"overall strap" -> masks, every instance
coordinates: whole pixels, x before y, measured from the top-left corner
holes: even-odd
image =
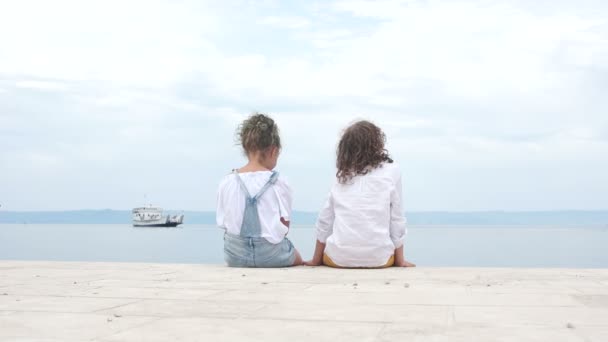
[[[243,215],[243,219],[239,236],[248,238],[261,236],[261,225],[258,212],[257,203],[258,198],[271,186],[275,183],[278,177],[278,173],[273,171],[269,179],[259,192],[253,197],[251,197],[244,183],[239,175],[237,170],[233,171],[242,189],[246,196],[245,207]]]
[[[241,188],[245,194],[248,200],[256,201],[258,199],[273,185],[275,184],[278,178],[279,174],[277,171],[273,171],[269,179],[256,195],[252,197],[243,181],[239,175],[236,168],[233,172],[235,175]]]
[[[272,173],[267,182],[262,188],[262,189],[252,198],[256,200],[264,194],[271,186],[275,184],[278,178],[279,173],[276,171],[272,171]]]
[[[247,199],[250,199],[251,197],[248,190],[245,185],[241,178],[238,174],[238,169],[234,169],[233,172],[235,175],[240,186],[246,196]]]

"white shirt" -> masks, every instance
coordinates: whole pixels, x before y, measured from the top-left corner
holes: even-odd
[[[261,236],[270,242],[276,244],[283,240],[289,228],[279,221],[281,217],[288,222],[290,217],[292,206],[292,190],[280,173],[277,180],[258,200],[257,205],[261,228]],[[229,174],[221,180],[218,191],[216,218],[217,225],[233,235],[239,235],[244,213],[246,196],[239,184],[234,174]],[[255,196],[270,178],[271,171],[257,171],[255,172],[247,172],[239,174],[251,196]]]
[[[402,195],[401,173],[398,167],[392,163],[385,163],[365,175],[356,176],[346,184],[341,184],[336,181],[331,188],[327,201],[319,216],[316,226],[316,234],[319,241],[326,244],[325,252],[338,266],[353,267],[376,267],[386,264],[395,249],[403,246],[403,239],[406,234],[406,222],[402,209],[401,199]]]

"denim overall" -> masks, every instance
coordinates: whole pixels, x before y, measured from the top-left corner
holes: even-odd
[[[234,174],[245,196],[245,208],[239,236],[226,233],[224,237],[224,251],[225,259],[228,265],[234,267],[284,267],[293,265],[295,258],[295,249],[289,240],[285,237],[279,244],[273,244],[269,242],[261,236],[261,227],[257,205],[260,198],[270,187],[276,183],[278,176],[278,172],[273,171],[269,179],[259,192],[255,196],[251,196],[244,183],[239,175],[236,169]]]

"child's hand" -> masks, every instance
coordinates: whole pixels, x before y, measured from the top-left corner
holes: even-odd
[[[322,261],[320,260],[310,260],[308,261],[304,261],[303,265],[304,264],[306,266],[318,266],[322,265]]]
[[[402,261],[395,262],[394,266],[397,267],[416,267],[416,265],[415,264],[410,262],[406,260],[402,260]]]

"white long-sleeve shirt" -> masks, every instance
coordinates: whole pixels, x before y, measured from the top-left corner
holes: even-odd
[[[292,189],[280,174],[276,182],[259,198],[257,207],[261,226],[261,236],[271,243],[277,244],[282,241],[288,232],[288,228],[279,219],[289,221],[292,208]],[[244,214],[246,196],[234,174],[229,174],[221,180],[218,190],[216,220],[219,227],[234,235],[239,235]],[[258,171],[254,172],[238,173],[252,197],[255,196],[267,182],[271,175],[271,171]]]
[[[393,163],[385,163],[365,175],[356,176],[346,184],[341,184],[336,181],[332,186],[327,200],[319,215],[316,225],[316,236],[319,241],[326,244],[325,252],[337,265],[347,267],[374,267],[384,265],[393,254],[395,249],[403,246],[403,239],[406,234],[406,222],[402,208],[402,193],[401,174],[398,166]]]

